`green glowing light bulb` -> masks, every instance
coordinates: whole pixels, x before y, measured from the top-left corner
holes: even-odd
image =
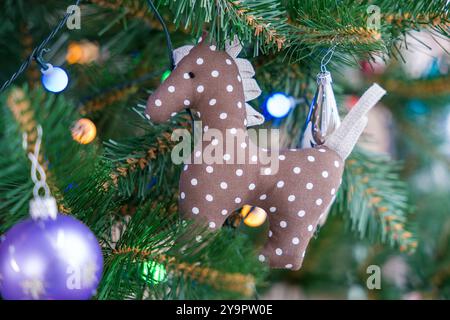
[[[163,82],[170,76],[171,72],[171,70],[167,70],[162,74],[161,78],[161,82]]]
[[[163,281],[166,279],[167,273],[165,268],[164,265],[158,263],[153,261],[146,261],[143,266],[142,277],[143,279],[152,283],[158,283]]]

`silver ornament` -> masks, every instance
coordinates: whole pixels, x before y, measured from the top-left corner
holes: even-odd
[[[339,127],[341,123],[334,94],[332,87],[332,80],[330,72],[326,71],[322,71],[317,76],[317,89],[306,120],[303,133],[301,140],[301,148],[311,148],[315,146],[324,144],[327,138]]]

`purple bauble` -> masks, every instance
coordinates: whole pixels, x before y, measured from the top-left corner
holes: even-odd
[[[18,299],[77,300],[88,299],[96,293],[96,289],[102,275],[103,263],[103,258],[100,246],[96,238],[89,228],[73,217],[58,214],[56,219],[37,220],[29,219],[14,226],[3,236],[0,245],[0,292],[3,299],[20,300]]]

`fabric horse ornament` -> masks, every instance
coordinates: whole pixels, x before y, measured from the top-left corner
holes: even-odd
[[[191,163],[184,166],[180,180],[179,210],[184,219],[193,219],[197,223],[213,229],[220,228],[230,214],[247,204],[259,207],[268,212],[269,228],[268,239],[258,259],[268,262],[271,267],[298,270],[301,266],[305,251],[320,219],[328,210],[335,198],[336,193],[341,183],[345,160],[353,148],[367,123],[365,115],[386,92],[376,84],[367,91],[347,115],[340,126],[328,139],[324,145],[309,149],[270,150],[259,148],[249,138],[247,126],[262,123],[264,118],[245,102],[257,97],[261,92],[253,77],[254,71],[249,61],[237,57],[242,47],[236,41],[226,46],[226,51],[219,51],[214,44],[201,41],[198,45],[181,47],[174,52],[176,67],[171,74],[147,100],[146,117],[157,123],[165,121],[187,106],[197,112],[202,124],[203,142],[195,147],[190,159]],[[273,159],[273,152],[277,153],[278,171],[261,162],[263,157]],[[236,161],[244,155],[246,161]]]

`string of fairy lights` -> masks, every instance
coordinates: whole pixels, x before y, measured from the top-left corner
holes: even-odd
[[[54,66],[50,63],[45,61],[44,56],[46,53],[50,51],[47,47],[49,43],[66,24],[68,20],[74,13],[68,10],[61,20],[40,44],[32,50],[31,54],[25,59],[16,72],[14,72],[10,78],[4,82],[0,89],[0,93],[4,92],[32,63],[34,61],[39,65],[42,76],[41,80],[44,88],[48,91],[54,93],[59,93],[66,89],[69,82],[69,77],[66,71],[59,66]],[[169,60],[169,69],[164,74],[166,79],[175,66],[173,55],[173,49],[168,29],[163,19],[155,6],[151,0],[147,0],[148,6],[153,12],[160,23],[165,34]],[[78,6],[81,0],[76,0],[71,7]]]
[[[34,60],[36,61],[41,68],[43,76],[42,82],[44,87],[49,91],[57,93],[60,92],[66,88],[68,83],[68,77],[66,72],[61,67],[53,67],[51,64],[44,61],[43,56],[48,51],[47,46],[50,42],[66,24],[67,21],[72,15],[71,11],[66,13],[57,25],[39,45],[33,49],[32,53],[25,59],[18,69],[8,80],[4,82],[0,89],[0,94],[4,91],[28,68]],[[73,5],[78,6],[81,0],[76,0]]]

